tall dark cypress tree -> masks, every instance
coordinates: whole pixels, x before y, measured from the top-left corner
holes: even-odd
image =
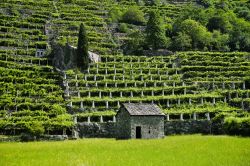
[[[88,49],[88,40],[85,27],[84,27],[83,23],[81,23],[78,37],[78,41],[77,54],[77,67],[78,67],[84,70],[85,69],[87,69],[89,64]]]
[[[153,10],[149,14],[149,19],[147,23],[146,32],[146,41],[147,45],[153,49],[153,50],[157,50],[157,49],[166,47],[167,41],[167,37],[166,39],[165,33],[162,22],[161,18],[158,12]]]

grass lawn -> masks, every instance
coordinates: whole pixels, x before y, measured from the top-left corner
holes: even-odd
[[[128,166],[128,165],[135,166],[139,165],[144,166],[163,166],[234,166],[250,166],[250,138],[244,138],[224,136],[212,136],[190,135],[184,136],[169,136],[164,139],[152,140],[120,140],[118,141],[114,139],[80,139],[75,141],[53,142],[42,142],[20,143],[0,143],[0,166],[10,166],[14,165],[21,166],[26,166],[30,165],[34,166],[39,165],[44,166],[48,165],[59,166],[78,166],[113,165],[117,166],[121,165]]]

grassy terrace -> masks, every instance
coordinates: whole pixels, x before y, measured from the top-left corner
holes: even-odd
[[[5,166],[20,165],[18,166],[39,165],[60,165],[65,166],[74,165],[128,165],[135,166],[143,165],[150,166],[154,165],[156,166],[161,165],[182,166],[184,163],[188,166],[198,165],[207,166],[215,166],[219,165],[228,166],[248,166],[250,162],[250,139],[246,138],[223,136],[210,136],[189,135],[185,136],[170,136],[163,139],[155,140],[127,140],[119,141],[112,139],[86,139],[74,141],[56,142],[44,142],[22,143],[0,143],[0,165]]]

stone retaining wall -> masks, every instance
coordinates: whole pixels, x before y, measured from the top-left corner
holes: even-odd
[[[199,133],[206,134],[210,134],[212,133],[211,128],[211,121],[205,120],[188,120],[186,121],[169,121],[165,122],[165,135],[180,134],[192,134]]]
[[[205,120],[189,120],[185,121],[166,121],[165,124],[165,135],[182,134],[196,134],[194,133],[210,134],[212,133],[211,126],[211,121]],[[96,123],[92,123],[85,122],[81,123],[78,123],[77,127],[78,129],[80,139],[81,138],[115,138],[116,136],[116,123],[112,122]]]
[[[78,123],[77,125],[80,139],[81,138],[115,138],[116,136],[116,123],[112,122],[98,123],[92,123],[84,122],[82,123]]]

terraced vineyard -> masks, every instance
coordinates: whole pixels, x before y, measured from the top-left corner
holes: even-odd
[[[123,55],[118,53],[122,42],[128,40],[127,33],[121,34],[113,31],[117,25],[109,22],[109,9],[115,8],[127,9],[136,4],[132,2],[117,2],[112,0],[103,2],[77,0],[73,3],[61,1],[49,0],[37,1],[31,0],[27,1],[21,0],[1,0],[0,5],[0,110],[0,129],[3,134],[19,134],[28,129],[32,125],[43,125],[47,133],[69,133],[75,122],[100,122],[115,121],[115,115],[122,103],[130,102],[137,103],[154,103],[160,106],[166,116],[166,121],[179,120],[190,120],[211,119],[221,112],[227,112],[249,116],[250,104],[250,54],[241,52],[224,53],[214,52],[180,52],[167,56],[155,56],[149,57],[143,56]],[[88,71],[80,72],[75,70],[61,71],[52,66],[49,56],[54,42],[65,43],[76,46],[77,42],[78,28],[82,21],[87,27],[90,51],[100,54],[101,62],[90,64]],[[157,8],[163,17],[164,21],[171,21],[176,18],[184,7],[194,1],[183,3],[171,3],[159,6],[150,6],[142,5],[138,7],[147,15],[150,9]],[[134,26],[139,29],[145,29],[145,25]]]
[[[114,115],[123,102],[131,102],[154,103],[158,104],[164,111],[167,116],[167,120],[179,119],[181,120],[193,118],[195,119],[212,118],[219,112],[239,112],[249,109],[249,90],[247,89],[249,85],[248,81],[249,71],[249,54],[245,53],[223,53],[188,52],[184,53],[178,53],[174,56],[165,57],[121,56],[102,56],[102,63],[93,64],[85,74],[79,74],[72,71],[66,72],[64,76],[65,89],[65,96],[67,96],[68,105],[73,108],[76,112],[79,112],[79,116],[84,116],[86,112],[103,111],[97,114],[100,116]],[[238,69],[234,66],[240,66]]]

